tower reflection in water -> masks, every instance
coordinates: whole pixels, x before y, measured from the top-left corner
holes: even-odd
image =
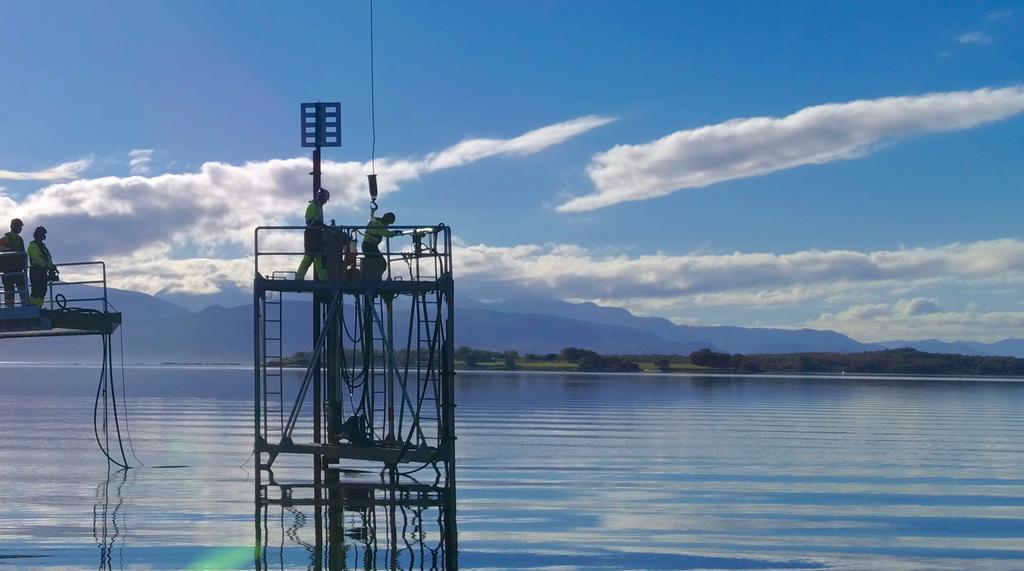
[[[435,480],[426,482],[392,471],[376,474],[364,472],[327,469],[321,487],[308,483],[291,484],[278,482],[272,477],[257,480],[257,502],[255,520],[256,570],[305,568],[310,569],[365,569],[450,570],[458,568],[455,493],[444,483],[451,480],[438,474]]]
[[[124,542],[121,538],[121,528],[124,524],[124,515],[123,510],[124,504],[123,489],[127,482],[128,476],[128,470],[120,470],[113,472],[108,464],[107,478],[96,487],[96,496],[92,512],[92,532],[94,540],[99,551],[99,563],[97,569],[102,570],[124,569]],[[116,552],[117,562],[116,567],[114,561]]]

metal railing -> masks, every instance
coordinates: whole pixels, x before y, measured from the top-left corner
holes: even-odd
[[[384,262],[382,280],[435,281],[445,276],[450,276],[452,271],[452,248],[450,228],[442,223],[434,226],[389,226],[388,230],[402,232],[397,236],[386,238],[379,244],[380,256]],[[372,279],[367,273],[367,260],[378,256],[363,253],[361,249],[365,228],[353,226],[326,226],[321,229],[323,242],[329,245],[319,251],[327,268],[337,267],[338,271],[327,279],[343,281],[347,280]],[[300,244],[307,226],[259,226],[254,231],[254,261],[255,275],[270,276],[276,271],[289,270],[294,271],[295,266],[284,268],[279,265],[268,269],[271,259],[289,258],[295,265],[307,253],[291,244]],[[268,248],[261,247],[261,239],[287,244]],[[344,249],[331,249],[332,238],[336,248],[339,236],[343,236]]]
[[[44,302],[48,309],[65,309],[69,308],[90,309],[98,309],[105,313],[109,311],[106,271],[105,263],[101,261],[55,263],[57,270],[73,268],[69,271],[75,275],[70,279],[48,280],[47,298]],[[13,306],[27,305],[21,301],[29,298],[28,289],[23,295],[15,295],[13,291],[7,291],[7,285],[11,278],[22,278],[20,285],[27,288],[31,287],[27,253],[19,252],[0,252],[0,262],[11,255],[23,256],[26,270],[0,273],[4,279],[0,281],[0,299],[6,302],[6,296],[14,296]],[[91,288],[99,288],[99,295]],[[78,286],[84,286],[90,289],[83,289]],[[99,307],[87,307],[94,304]]]
[[[92,261],[88,262],[74,262],[55,264],[58,269],[67,268],[86,268],[99,270],[99,277],[91,279],[87,276],[79,279],[51,281],[48,290],[48,303],[50,309],[66,309],[70,307],[81,308],[83,304],[87,304],[99,302],[102,308],[102,312],[107,313],[109,308],[105,262],[100,261]],[[99,287],[102,295],[96,296],[89,293],[85,295],[89,297],[69,297],[64,293],[72,290],[74,286]]]

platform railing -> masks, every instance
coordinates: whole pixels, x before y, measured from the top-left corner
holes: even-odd
[[[50,282],[48,290],[48,301],[49,309],[83,308],[82,304],[100,303],[103,313],[109,312],[106,269],[105,263],[101,261],[90,261],[88,262],[73,262],[54,264],[60,270],[70,268],[89,270],[98,271],[98,277],[88,276]],[[99,297],[90,292],[80,297],[68,296],[67,292],[74,290],[76,286],[98,287],[102,293]]]
[[[401,235],[383,239],[379,245],[380,253],[385,262],[383,280],[434,281],[452,273],[452,248],[450,228],[442,223],[431,226],[389,226],[388,230],[401,232]],[[254,260],[255,274],[259,276],[272,275],[274,271],[293,270],[306,253],[299,247],[291,246],[302,244],[306,226],[259,226],[254,231]],[[366,227],[348,226],[327,226],[320,229],[326,242],[332,233],[343,236],[354,245],[352,250],[321,250],[325,265],[331,267],[327,258],[334,256],[342,271],[331,279],[341,280],[368,279],[366,275],[353,273],[343,270],[354,269],[364,272],[367,255],[362,252],[362,244]],[[282,268],[279,264],[269,268],[272,259],[280,260],[289,257],[294,263],[294,267]],[[312,279],[312,266],[308,278]],[[266,242],[276,242],[267,246]]]
[[[22,258],[20,267],[24,268],[28,268],[28,257],[26,252],[18,251],[0,251],[0,307],[6,306],[6,299],[8,295],[14,296],[12,302],[14,307],[22,305],[21,300],[23,299],[28,300],[28,295],[27,290],[16,293],[7,291],[7,284],[14,279],[21,278],[21,285],[27,288],[28,277],[27,270],[22,270],[5,272],[1,270],[9,264],[14,265],[11,260],[16,257]]]

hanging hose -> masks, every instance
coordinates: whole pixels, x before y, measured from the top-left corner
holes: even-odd
[[[113,378],[113,356],[111,334],[103,334],[101,339],[102,343],[102,354],[101,373],[97,388],[94,404],[93,418],[94,422],[94,436],[98,446],[110,463],[125,469],[130,468],[123,445],[116,394],[116,389],[111,389],[111,382]],[[109,424],[109,414],[108,401],[113,412],[115,432],[121,459],[120,461],[111,455]],[[101,394],[103,398],[104,411],[102,419],[104,438],[100,439],[99,418],[99,406]]]
[[[94,435],[99,448],[110,462],[122,468],[130,468],[121,446],[122,460],[118,461],[109,454],[109,413],[107,408],[109,391],[108,364],[110,360],[109,334],[103,334],[102,339],[102,356],[101,373],[94,402]],[[104,406],[103,423],[104,440],[100,440],[98,414],[101,393]],[[118,424],[117,435],[120,443],[120,432]]]
[[[118,333],[120,346],[120,359],[121,379],[122,401],[122,408],[124,412],[125,428],[130,450],[133,457],[141,466],[146,466],[138,457],[135,451],[130,431],[127,405],[124,358],[124,346],[123,325],[118,329]]]

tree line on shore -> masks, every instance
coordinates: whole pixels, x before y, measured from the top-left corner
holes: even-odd
[[[732,354],[703,349],[688,354],[645,354],[603,355],[591,350],[568,346],[557,353],[521,354],[516,350],[494,351],[461,346],[455,350],[456,366],[471,369],[504,370],[549,370],[593,372],[691,371],[749,373],[823,373],[1024,376],[1024,359],[1009,357],[928,353],[909,348],[856,353],[816,353]],[[311,354],[306,351],[281,360],[284,366],[308,366]],[[349,355],[350,363],[359,363],[359,355]],[[396,362],[405,363],[405,352],[400,352]]]
[[[479,368],[482,363],[488,362],[501,361],[507,369],[513,370],[520,368],[518,361],[523,360],[530,363],[570,363],[576,365],[575,369],[579,371],[596,372],[640,372],[642,369],[636,359],[631,356],[609,355],[602,355],[594,351],[573,347],[564,348],[558,353],[536,354],[528,353],[521,356],[518,351],[510,351],[498,352],[475,349],[463,346],[458,348],[455,353],[456,360],[464,362],[468,368]]]
[[[720,353],[705,349],[690,354],[690,362],[695,365],[711,368],[753,373],[766,372],[835,373],[890,374],[975,375],[1024,376],[1024,359],[998,356],[972,356],[955,354],[928,353],[909,348],[856,353],[802,353],[756,354],[747,355]]]

